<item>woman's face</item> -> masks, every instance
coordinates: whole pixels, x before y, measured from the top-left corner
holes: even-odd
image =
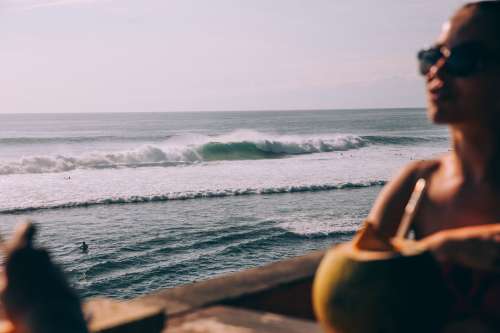
[[[465,76],[453,74],[445,67],[446,59],[442,58],[432,67],[426,76],[428,103],[428,115],[432,122],[459,126],[470,125],[488,126],[493,119],[498,119],[500,112],[500,62],[488,62],[479,70]],[[475,44],[491,59],[500,58],[500,54],[498,38],[493,32],[494,23],[478,16],[473,9],[462,9],[444,26],[442,34],[438,40],[437,45],[452,51],[458,46]]]

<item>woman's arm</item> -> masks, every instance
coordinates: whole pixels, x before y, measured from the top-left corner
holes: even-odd
[[[417,180],[425,175],[437,164],[436,161],[419,161],[408,165],[391,181],[383,189],[377,199],[367,219],[374,227],[379,235],[388,239],[394,236],[400,224],[404,211],[405,207],[409,200]]]
[[[433,253],[438,261],[458,264],[467,267],[476,269],[500,271],[500,223],[494,224],[467,227],[445,230],[436,233],[421,240],[420,242]]]

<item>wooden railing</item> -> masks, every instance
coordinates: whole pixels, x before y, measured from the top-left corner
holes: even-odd
[[[208,280],[152,293],[129,301],[118,301],[100,298],[90,300],[85,303],[84,308],[92,332],[107,333],[117,333],[142,332],[146,333],[173,332],[177,333],[190,332],[237,332],[234,328],[245,328],[249,332],[287,332],[286,328],[288,325],[288,332],[320,331],[315,323],[311,305],[311,286],[315,272],[324,252],[314,252],[309,254],[260,267],[218,277]],[[205,328],[201,331],[194,328],[197,324]]]

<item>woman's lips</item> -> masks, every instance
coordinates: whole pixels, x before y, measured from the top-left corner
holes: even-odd
[[[431,101],[436,102],[444,101],[450,98],[451,94],[449,90],[444,84],[442,81],[436,80],[432,80],[428,85],[428,91]]]
[[[429,95],[431,100],[434,102],[440,102],[445,101],[450,99],[450,95],[447,91],[443,90],[436,90],[434,91],[429,91]]]

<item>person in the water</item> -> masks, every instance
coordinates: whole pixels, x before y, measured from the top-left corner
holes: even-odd
[[[86,252],[88,252],[88,248],[89,248],[85,241],[84,240],[80,246],[80,250],[85,253]]]
[[[426,81],[428,101],[428,116],[435,124],[443,124],[449,127],[453,149],[446,154],[433,160],[415,162],[409,165],[393,180],[382,191],[370,213],[368,219],[380,236],[390,238],[396,233],[407,202],[418,179],[423,177],[427,182],[426,192],[416,214],[413,230],[417,239],[424,239],[436,259],[442,264],[443,272],[454,297],[454,304],[450,314],[451,318],[450,329],[462,332],[500,332],[500,67],[500,1],[484,1],[466,5],[457,11],[445,27],[435,46],[418,53],[420,71]]]

